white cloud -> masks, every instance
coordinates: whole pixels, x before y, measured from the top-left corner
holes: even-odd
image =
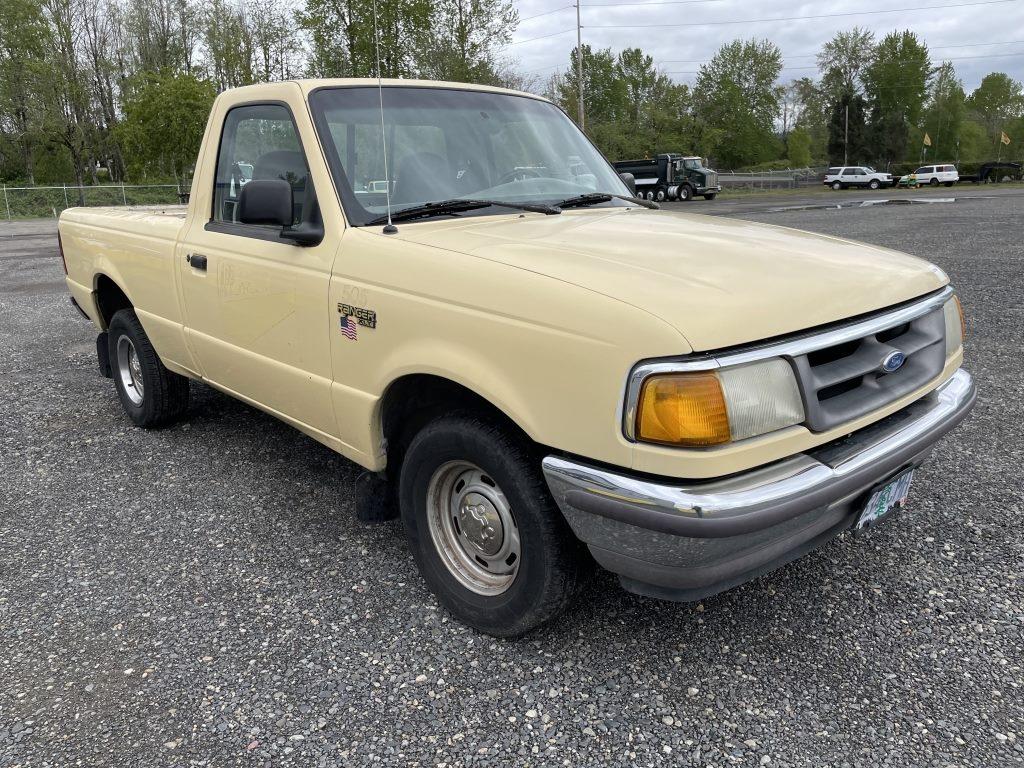
[[[838,31],[856,26],[868,28],[880,38],[892,30],[910,29],[928,44],[935,61],[951,58],[969,93],[989,71],[1001,71],[1024,81],[1024,0],[927,10],[907,10],[924,6],[952,5],[973,0],[904,0],[889,4],[876,0],[864,3],[853,0],[825,0],[821,2],[786,2],[782,0],[699,0],[687,3],[652,0],[624,0],[619,5],[612,0],[582,0],[583,42],[597,48],[640,47],[653,56],[660,69],[679,82],[693,83],[696,71],[722,44],[738,38],[766,38],[777,44],[786,56],[782,81],[815,74],[813,53]],[[576,13],[571,0],[514,0],[523,20],[513,40],[539,39],[510,46],[504,53],[518,62],[518,70],[544,77],[568,66],[570,53],[576,42]],[[857,15],[798,20],[790,17],[844,13]],[[722,23],[741,20],[786,18],[787,20],[740,23]],[[883,13],[863,13],[888,9],[892,4],[899,10]],[[987,44],[1010,41],[1014,44],[998,45]]]

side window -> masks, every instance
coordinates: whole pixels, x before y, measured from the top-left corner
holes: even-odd
[[[288,181],[293,190],[293,225],[312,220],[315,201],[307,163],[289,109],[276,103],[235,107],[228,112],[222,131],[216,171],[212,220],[218,222],[238,223],[238,201],[242,188],[252,180],[282,179]]]
[[[842,175],[845,176],[851,176],[856,175],[856,170],[858,169],[852,168],[845,168],[843,171]]]

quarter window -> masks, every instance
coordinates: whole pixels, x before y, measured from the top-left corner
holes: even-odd
[[[298,136],[295,124],[288,109],[280,104],[261,104],[236,107],[227,114],[221,136],[216,173],[212,219],[217,222],[238,223],[238,201],[242,188],[252,180],[282,179],[290,183],[293,193],[293,225],[312,220],[314,215],[315,199],[306,161]]]

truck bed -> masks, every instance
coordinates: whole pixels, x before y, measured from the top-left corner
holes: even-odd
[[[104,275],[125,291],[147,333],[164,349],[176,351],[182,347],[181,320],[175,272],[177,244],[187,221],[185,206],[162,206],[71,208],[61,214],[58,226],[67,272],[67,283],[72,296],[100,329],[106,327],[95,297],[97,275]]]

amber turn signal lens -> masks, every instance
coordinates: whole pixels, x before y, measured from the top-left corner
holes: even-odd
[[[961,340],[966,339],[966,326],[964,313],[961,301],[958,295],[955,294],[953,298],[954,299],[959,316],[961,331]]]
[[[653,376],[644,382],[639,400],[635,433],[640,440],[676,446],[707,446],[727,443],[731,439],[729,422],[724,395],[718,377],[712,373],[695,373]]]

